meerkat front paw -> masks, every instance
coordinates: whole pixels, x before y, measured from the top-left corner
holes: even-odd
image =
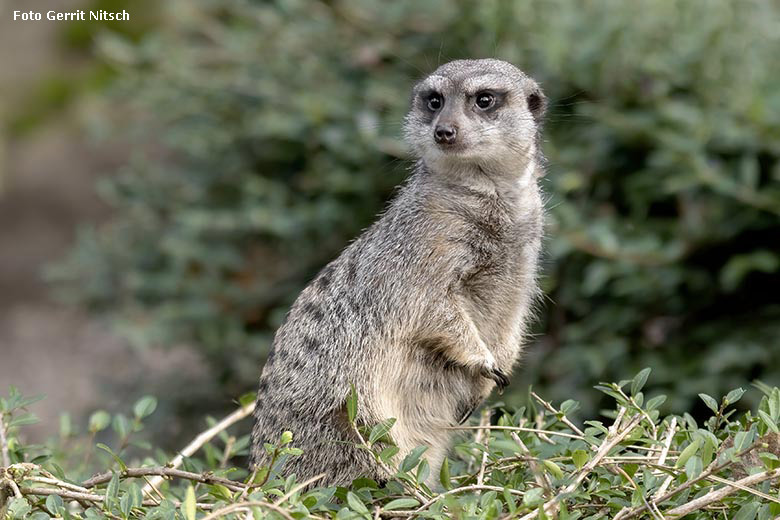
[[[495,382],[498,388],[499,393],[503,393],[504,388],[506,388],[509,384],[509,377],[506,373],[499,369],[495,367],[489,368],[486,366],[481,369],[480,374],[484,377],[491,379]]]
[[[492,379],[496,384],[500,393],[502,393],[504,389],[509,383],[509,375],[497,367],[495,359],[491,352],[487,349],[487,359],[484,360],[480,366],[480,375],[489,379]]]

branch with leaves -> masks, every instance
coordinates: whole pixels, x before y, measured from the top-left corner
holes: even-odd
[[[480,423],[456,428],[459,440],[439,471],[439,486],[432,488],[424,446],[402,455],[392,443],[393,418],[374,425],[357,424],[357,392],[350,390],[346,405],[359,447],[370,452],[389,479],[384,487],[362,478],[348,488],[327,487],[324,474],[299,482],[294,475],[279,474],[278,460],[299,455],[292,432],[285,432],[271,449],[270,466],[251,473],[236,464],[247,454],[248,437],[230,431],[252,412],[249,400],[222,420],[216,420],[173,458],[149,451],[141,458],[130,449],[143,450],[144,443],[137,441],[146,418],[155,411],[155,400],[146,397],[135,404],[130,418],[113,419],[104,412],[94,414],[86,431],[89,443],[110,424],[116,437],[113,443],[89,447],[93,463],[105,469],[92,477],[81,476],[85,454],[49,446],[52,456],[42,455],[39,447],[25,445],[19,431],[30,421],[29,401],[13,390],[10,398],[0,400],[0,414],[4,427],[3,448],[9,463],[0,468],[0,519],[7,520],[69,515],[72,519],[121,518],[247,519],[256,516],[323,519],[345,514],[364,519],[423,516],[440,520],[464,514],[500,519],[571,518],[599,514],[625,520],[646,515],[653,518],[709,518],[713,507],[729,516],[754,514],[764,519],[780,516],[780,497],[773,486],[780,478],[780,389],[759,386],[764,395],[758,408],[735,421],[732,405],[745,393],[740,388],[718,401],[701,397],[714,414],[700,425],[689,415],[662,417],[658,409],[663,397],[645,398],[642,391],[650,371],[642,371],[634,379],[597,386],[616,401],[609,428],[599,420],[588,420],[579,425],[572,415],[577,403],[569,400],[557,406],[535,394],[531,396],[542,408],[483,413]],[[71,450],[79,443],[67,438]]]

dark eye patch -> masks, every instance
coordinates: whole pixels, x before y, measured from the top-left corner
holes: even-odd
[[[435,111],[439,109],[444,105],[445,99],[443,94],[436,90],[428,89],[423,91],[418,94],[417,99],[418,106],[424,111]]]
[[[491,113],[502,106],[506,103],[507,95],[506,91],[489,90],[484,89],[468,95],[468,102],[475,107],[477,111],[484,113]],[[480,104],[480,98],[484,97],[492,98],[484,109]]]

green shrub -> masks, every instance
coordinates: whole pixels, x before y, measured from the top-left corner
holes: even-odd
[[[411,84],[439,63],[453,58],[495,56],[511,61],[539,79],[552,102],[543,146],[550,163],[543,184],[548,195],[549,223],[545,262],[543,319],[519,377],[559,400],[578,394],[588,414],[600,403],[591,382],[617,379],[624,370],[655,366],[657,385],[670,393],[666,410],[683,411],[695,405],[697,392],[720,394],[753,378],[780,381],[780,363],[770,363],[780,337],[780,82],[773,64],[780,52],[778,3],[770,1],[625,2],[602,0],[573,5],[562,0],[457,2],[439,0],[306,2],[293,0],[265,3],[200,1],[172,3],[172,25],[137,44],[105,40],[103,50],[121,71],[115,99],[131,99],[145,116],[135,128],[141,150],[164,148],[167,153],[139,157],[99,186],[115,212],[111,221],[83,232],[70,257],[51,273],[67,296],[115,318],[124,332],[138,343],[190,343],[208,357],[231,396],[252,388],[273,333],[297,293],[322,265],[372,221],[405,175],[406,156],[398,135]]]
[[[143,420],[155,410],[155,399],[148,397],[137,402],[129,416],[95,412],[84,437],[68,421],[63,421],[60,439],[43,446],[25,445],[19,431],[32,419],[25,409],[30,403],[12,389],[9,398],[0,400],[0,516],[1,520],[67,518],[75,520],[111,518],[182,519],[210,518],[243,519],[250,510],[256,518],[434,518],[558,518],[562,520],[610,518],[724,518],[769,520],[780,515],[780,496],[776,483],[780,478],[780,389],[765,387],[758,410],[737,418],[732,405],[741,399],[745,390],[735,389],[719,401],[704,394],[701,399],[713,413],[700,424],[689,415],[661,417],[658,408],[665,396],[646,397],[642,390],[650,370],[644,370],[631,380],[598,386],[612,402],[613,409],[606,412],[607,424],[592,419],[581,430],[566,418],[579,404],[571,399],[556,407],[538,397],[529,408],[492,410],[495,425],[486,420],[464,426],[460,441],[434,477],[421,449],[414,449],[396,468],[391,461],[388,420],[372,428],[358,425],[364,449],[371,449],[390,477],[384,488],[367,479],[358,479],[348,488],[322,487],[319,480],[298,483],[294,475],[281,474],[274,468],[262,468],[253,475],[232,466],[247,454],[248,436],[238,436],[212,422],[212,440],[194,444],[199,450],[173,465],[167,455],[142,441]],[[285,431],[277,445],[266,445],[277,460],[297,455],[293,433]],[[149,478],[165,474],[170,480],[155,483]],[[92,447],[96,434],[106,443]],[[115,436],[104,435],[110,423]],[[92,467],[100,473],[89,477]]]

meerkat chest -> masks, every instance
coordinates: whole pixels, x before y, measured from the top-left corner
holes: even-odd
[[[519,207],[512,206],[509,211],[493,214],[487,212],[483,221],[473,224],[470,233],[470,247],[473,255],[472,269],[463,279],[463,287],[470,300],[471,310],[485,332],[499,340],[515,333],[531,305],[531,300],[536,291],[536,273],[542,234],[541,205],[535,206],[531,200],[527,205]]]
[[[535,268],[535,258],[541,239],[541,212],[530,204],[519,208],[495,203],[490,205],[485,205],[469,219],[464,220],[465,235],[472,258],[472,269],[464,281],[475,289],[481,286],[488,291],[494,290],[505,284],[525,275],[527,270]]]

